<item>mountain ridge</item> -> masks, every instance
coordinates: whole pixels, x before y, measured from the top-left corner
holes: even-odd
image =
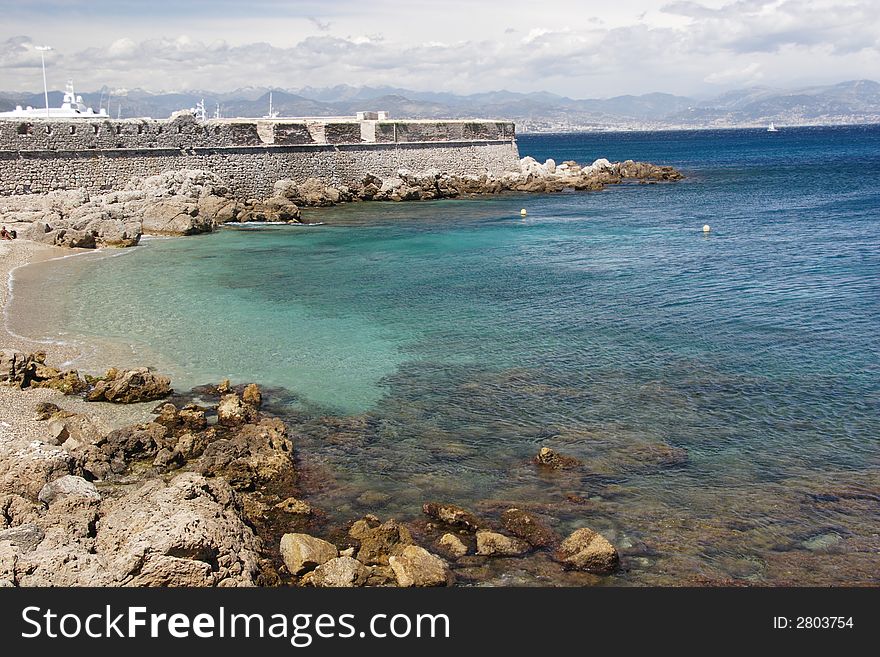
[[[119,90],[110,93],[110,116],[139,116],[165,117],[180,109],[193,107],[204,98],[208,114],[212,116],[219,105],[221,116],[261,117],[268,113],[271,92],[273,109],[283,116],[353,116],[358,110],[388,110],[393,118],[504,118],[516,121],[521,132],[581,130],[749,127],[773,122],[779,125],[808,125],[880,122],[880,83],[872,80],[851,80],[834,84],[782,89],[761,86],[732,90],[706,100],[660,92],[589,99],[575,99],[546,92],[514,92],[504,89],[464,95],[441,91],[424,92],[389,86],[359,87],[340,85],[324,88],[307,87],[296,89],[246,87],[224,92],[205,90],[154,92],[142,89]],[[0,92],[0,112],[12,109],[18,104],[39,107],[44,105],[43,92]],[[106,89],[82,94],[86,104],[97,107],[108,98]],[[61,103],[61,92],[52,90],[49,95],[52,106]]]

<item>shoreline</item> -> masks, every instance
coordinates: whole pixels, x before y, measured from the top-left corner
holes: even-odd
[[[26,356],[3,345],[0,395],[0,586],[450,586],[459,578],[466,584],[504,584],[506,573],[520,573],[523,567],[556,586],[596,585],[618,568],[619,553],[603,536],[584,527],[564,542],[532,512],[511,508],[497,520],[484,520],[455,505],[424,500],[422,517],[399,522],[370,514],[341,521],[308,503],[321,468],[300,462],[284,421],[260,410],[263,398],[258,385],[209,385],[188,391],[171,391],[170,379],[146,370],[111,370],[99,380],[51,368],[58,357],[71,358],[72,345],[13,338],[4,323],[1,337],[17,349],[39,348],[47,353],[27,356],[38,379],[14,385],[15,361]],[[13,291],[9,286],[16,268],[57,259],[60,249],[21,240],[0,250],[0,274],[6,274],[7,287],[2,296],[4,317]],[[67,394],[42,386],[40,376],[88,382],[87,394]],[[146,379],[127,401],[95,398],[95,392]],[[316,563],[302,561],[303,550],[314,549],[324,556]],[[591,544],[600,554],[583,561],[582,549]],[[136,397],[156,386],[165,386],[164,394]],[[146,552],[132,570],[132,558],[145,548]],[[190,548],[192,540],[210,547]]]
[[[0,288],[0,304],[3,320],[0,324],[0,346],[25,352],[45,351],[48,361],[65,365],[81,357],[82,353],[75,343],[60,341],[45,342],[18,335],[10,331],[7,323],[9,306],[14,294],[13,288],[15,272],[19,269],[31,265],[95,252],[90,250],[79,250],[70,254],[70,249],[42,244],[26,240],[14,240],[0,243],[0,277],[5,282]],[[89,412],[108,427],[115,428],[126,423],[145,421],[149,414],[146,408],[129,408],[90,404],[78,398],[66,396],[55,390],[46,389],[26,391],[7,386],[0,386],[0,428],[6,433],[19,434],[33,440],[43,435],[38,425],[32,420],[35,406],[42,402],[61,403],[77,412]]]

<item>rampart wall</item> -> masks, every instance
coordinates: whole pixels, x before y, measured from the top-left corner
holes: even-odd
[[[270,197],[275,181],[283,179],[302,181],[310,177],[353,186],[368,173],[388,178],[401,168],[417,171],[433,167],[462,176],[519,169],[514,123],[502,121],[367,121],[347,120],[223,119],[200,122],[187,112],[165,120],[139,119],[78,119],[72,120],[0,119],[0,196],[81,187],[94,191],[118,189],[134,176],[149,176],[173,169],[206,169],[219,175],[238,199]]]

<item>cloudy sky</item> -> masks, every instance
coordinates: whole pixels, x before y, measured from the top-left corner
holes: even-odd
[[[341,84],[398,86],[416,89],[472,93],[491,90],[548,91],[582,99],[658,91],[701,96],[750,85],[791,87],[863,78],[880,79],[880,0],[577,0],[479,2],[459,0],[360,0],[289,2],[270,0],[154,0],[22,1],[5,1],[0,29],[0,90],[40,90],[40,59],[33,45],[48,44],[54,48],[47,61],[50,88],[60,88],[70,76],[80,89],[139,87],[155,91],[202,89],[223,91],[248,86],[295,88]]]

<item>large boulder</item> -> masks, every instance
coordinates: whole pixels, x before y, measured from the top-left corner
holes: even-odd
[[[619,565],[619,556],[615,547],[602,535],[589,528],[583,528],[575,531],[561,543],[555,554],[556,559],[568,568],[585,571],[597,574],[608,574],[616,570]]]
[[[113,369],[109,370],[104,378],[97,381],[94,387],[87,396],[87,401],[105,401],[115,403],[133,403],[158,400],[167,396],[171,393],[170,378],[156,373],[147,368],[142,368],[119,370]]]
[[[98,525],[97,550],[108,559],[116,582],[131,586],[251,586],[255,584],[259,569],[260,544],[250,527],[243,522],[239,503],[232,489],[222,480],[208,480],[194,473],[186,473],[178,476],[168,484],[155,480],[120,498],[109,510]]]
[[[296,533],[283,534],[280,544],[280,552],[285,565],[292,575],[301,575],[337,557],[339,552],[334,545],[328,542],[306,534]]]
[[[453,583],[454,577],[447,563],[439,557],[416,545],[409,545],[403,549],[400,555],[390,557],[389,563],[397,581],[399,587],[425,587],[448,586]]]
[[[29,499],[36,500],[40,492],[47,483],[65,475],[78,474],[79,468],[75,459],[66,451],[60,447],[49,445],[40,441],[33,441],[16,448],[12,448],[0,462],[0,495],[7,494],[21,495]]]
[[[164,235],[190,235],[211,232],[215,226],[213,219],[200,213],[198,203],[185,198],[174,197],[169,199],[162,199],[144,206],[142,224],[144,232],[151,234]]]
[[[208,480],[192,472],[178,476],[169,483],[154,479],[116,499],[102,503],[94,498],[69,495],[55,498],[41,521],[46,536],[33,551],[16,550],[14,567],[15,583],[26,586],[254,586],[260,573],[260,541],[243,521],[238,501],[230,487],[220,480]]]

